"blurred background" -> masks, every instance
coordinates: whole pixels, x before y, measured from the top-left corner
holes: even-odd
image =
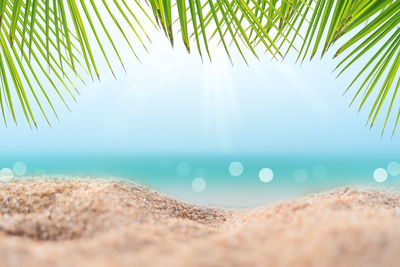
[[[179,44],[173,50],[162,33],[153,36],[148,55],[145,51],[138,52],[141,63],[126,51],[126,74],[121,67],[116,71],[117,81],[106,70],[100,81],[79,84],[78,103],[70,102],[71,112],[60,105],[58,109],[60,121],[52,121],[51,127],[40,121],[38,129],[29,129],[22,120],[19,125],[0,126],[0,176],[73,176],[97,178],[129,179],[181,199],[195,203],[234,207],[252,206],[346,185],[382,187],[396,189],[400,188],[400,137],[398,133],[391,139],[391,132],[381,136],[381,124],[369,130],[365,125],[369,110],[358,112],[355,107],[348,108],[351,98],[342,95],[354,73],[348,72],[338,79],[331,72],[336,64],[329,57],[300,65],[294,64],[295,58],[289,58],[284,62],[277,62],[266,55],[259,61],[250,58],[248,67],[237,55],[232,66],[221,48],[213,50],[213,63],[203,62],[196,53],[188,55]]]

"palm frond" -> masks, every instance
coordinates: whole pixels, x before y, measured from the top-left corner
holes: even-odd
[[[356,91],[352,103],[358,98],[362,99],[358,109],[363,108],[367,100],[371,99],[372,105],[367,121],[372,128],[386,100],[390,101],[386,114],[383,127],[382,135],[385,129],[395,101],[400,80],[398,73],[400,58],[400,30],[398,26],[400,23],[400,1],[378,1],[365,8],[363,19],[359,17],[346,25],[343,29],[344,33],[356,28],[367,19],[371,19],[366,26],[361,29],[351,38],[344,44],[340,48],[336,55],[337,56],[352,49],[338,65],[341,70],[339,75],[354,63],[362,58],[370,58],[362,69],[351,83],[347,90],[355,86],[357,80],[364,79]],[[400,105],[399,112],[395,123],[393,127],[393,134],[397,126],[397,122],[400,112]],[[396,78],[398,80],[397,85],[393,87]],[[376,90],[374,99],[371,98]]]
[[[354,87],[359,80],[363,79],[354,94],[351,104],[360,99],[359,111],[363,108],[369,99],[371,108],[367,122],[372,128],[383,108],[387,108],[382,134],[386,127],[393,108],[396,104],[396,100],[400,78],[398,74],[400,58],[400,32],[399,28],[400,22],[400,1],[386,0],[318,0],[312,5],[308,5],[305,9],[313,9],[301,48],[297,60],[303,62],[308,55],[310,60],[321,50],[321,58],[337,41],[343,37],[347,39],[339,48],[334,57],[346,54],[341,60],[337,67],[340,71],[338,76],[357,62],[368,61],[350,84],[345,93],[349,92],[350,88]],[[394,134],[400,115],[400,106],[397,102],[399,110],[392,129]],[[385,105],[385,100],[390,102]]]
[[[37,121],[35,117],[35,110],[39,109],[46,121],[50,124],[44,104],[57,116],[53,103],[57,97],[67,106],[66,94],[74,100],[77,93],[76,87],[72,83],[72,73],[80,79],[82,74],[87,73],[92,77],[100,79],[100,75],[93,49],[99,49],[110,70],[115,76],[113,67],[110,62],[110,56],[116,56],[123,66],[122,58],[118,52],[118,48],[109,31],[113,30],[124,38],[135,55],[135,51],[127,34],[121,26],[120,18],[128,22],[130,32],[144,48],[145,46],[144,38],[149,38],[137,16],[143,14],[144,10],[139,1],[129,7],[124,0],[112,2],[113,7],[105,1],[99,4],[94,1],[74,0],[33,0],[15,1],[7,0],[1,2],[0,11],[1,26],[0,41],[1,47],[0,56],[1,66],[0,103],[3,120],[7,124],[7,113],[12,116],[13,120],[17,121],[15,108],[20,108],[30,126],[37,127]],[[115,28],[107,25],[105,19],[113,20]],[[132,9],[138,7],[140,12],[136,12],[136,17]],[[112,51],[105,49],[106,45],[112,48]],[[144,17],[151,22],[149,16]],[[37,96],[40,91],[42,97]],[[40,78],[44,76],[45,81]]]
[[[100,79],[100,72],[94,50],[99,50],[112,73],[115,74],[110,57],[117,57],[120,63],[124,66],[115,38],[123,39],[137,58],[136,49],[132,41],[133,37],[145,50],[150,39],[145,24],[160,27],[173,45],[176,32],[180,32],[181,38],[189,52],[193,42],[202,58],[204,51],[211,58],[209,45],[212,38],[223,44],[225,51],[230,59],[232,42],[246,62],[244,49],[248,50],[257,57],[256,46],[260,47],[277,58],[281,57],[280,49],[286,41],[290,44],[287,31],[290,25],[289,21],[296,13],[292,6],[302,2],[298,0],[285,0],[278,4],[276,0],[209,0],[200,2],[200,0],[149,0],[148,5],[144,5],[137,0],[128,2],[124,0],[102,1],[87,0],[3,0],[0,5],[1,41],[0,63],[2,67],[0,90],[0,103],[4,121],[7,117],[7,109],[16,121],[14,109],[20,106],[29,124],[36,126],[35,113],[31,107],[31,98],[49,123],[42,101],[36,95],[37,89],[44,93],[46,102],[55,113],[52,102],[40,79],[35,79],[30,76],[38,76],[36,67],[40,70],[60,98],[64,89],[70,96],[75,97],[70,85],[66,86],[64,79],[70,80],[71,74],[80,75],[87,72],[91,77]],[[155,23],[151,18],[147,11],[152,11]],[[33,98],[26,95],[28,89],[33,94]],[[277,41],[280,37],[283,41],[278,45]],[[17,106],[14,98],[20,100]],[[112,47],[111,51],[105,47]],[[65,103],[63,96],[61,100]]]
[[[357,62],[366,62],[345,92],[356,86],[352,103],[360,99],[359,109],[369,105],[371,109],[368,118],[371,128],[386,108],[383,130],[392,117],[395,131],[400,115],[400,103],[395,102],[400,84],[398,72],[400,65],[400,0],[173,0],[150,0],[146,2],[118,0],[4,0],[0,2],[0,106],[3,119],[7,124],[7,117],[11,116],[16,121],[16,108],[20,108],[29,124],[36,127],[35,115],[38,110],[50,124],[47,116],[49,108],[57,117],[54,105],[54,96],[67,105],[66,95],[74,99],[77,91],[70,77],[75,76],[82,80],[85,74],[100,79],[98,60],[104,60],[115,77],[111,59],[115,58],[124,66],[115,37],[124,40],[138,60],[137,49],[146,49],[150,42],[149,25],[161,29],[173,46],[178,35],[189,53],[195,47],[202,60],[204,56],[212,58],[211,45],[222,45],[229,59],[233,62],[232,52],[238,52],[246,64],[248,53],[258,58],[266,51],[276,59],[284,59],[290,51],[295,51],[298,61],[303,62],[306,58],[313,59],[319,52],[322,58],[340,40],[340,46],[334,57],[342,57],[337,67],[339,76]],[[395,116],[390,116],[397,104],[399,109]],[[102,57],[96,57],[95,51],[99,51]],[[44,82],[52,85],[45,87]]]

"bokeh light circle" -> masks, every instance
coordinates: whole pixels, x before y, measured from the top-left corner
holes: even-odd
[[[189,175],[191,171],[191,167],[189,163],[185,162],[180,162],[179,164],[178,162],[176,169],[177,173],[181,176],[185,176]]]
[[[298,169],[296,170],[295,170],[294,174],[294,178],[297,183],[303,183],[307,181],[309,176],[308,172],[306,170],[302,169]]]
[[[259,174],[259,178],[262,182],[267,183],[271,181],[273,179],[274,175],[273,171],[271,169],[267,168],[264,168],[260,170]]]
[[[385,182],[388,176],[388,175],[387,171],[383,168],[378,168],[374,171],[373,176],[374,180],[379,183]]]
[[[14,175],[12,170],[8,168],[3,168],[0,172],[0,181],[4,181],[3,182],[9,181],[13,179]]]
[[[398,162],[394,161],[393,161],[388,164],[387,169],[388,173],[392,176],[398,176],[400,173],[400,164]]]
[[[320,165],[317,165],[313,168],[312,173],[313,177],[314,177],[318,179],[322,179],[326,177],[328,173],[326,168],[324,166]]]
[[[232,162],[229,167],[229,173],[233,176],[238,176],[242,175],[242,174],[244,170],[244,169],[243,165],[239,162]]]
[[[27,171],[27,165],[25,163],[21,162],[16,162],[13,166],[13,171],[16,176],[22,176],[26,175]]]
[[[207,185],[205,180],[203,178],[199,177],[195,178],[192,182],[192,189],[196,192],[202,192],[206,189]]]

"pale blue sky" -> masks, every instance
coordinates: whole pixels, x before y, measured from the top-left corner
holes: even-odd
[[[5,129],[2,125],[0,142],[1,154],[16,153],[112,153],[135,154],[202,153],[225,154],[229,153],[298,154],[323,154],[396,153],[400,147],[400,132],[390,141],[390,130],[382,139],[380,135],[381,123],[371,130],[365,127],[367,113],[357,114],[355,107],[348,109],[349,97],[342,97],[343,92],[354,73],[349,72],[337,80],[331,72],[335,64],[328,58],[305,63],[301,68],[290,59],[283,64],[272,61],[266,54],[261,62],[251,59],[249,68],[236,56],[233,68],[221,50],[214,50],[213,64],[201,62],[197,54],[188,55],[182,47],[172,49],[161,33],[149,46],[150,54],[141,53],[141,64],[128,51],[124,52],[127,74],[117,66],[118,80],[114,80],[104,65],[101,83],[88,81],[86,86],[81,85],[77,104],[70,101],[72,112],[67,111],[62,105],[57,105],[60,117],[60,123],[53,119],[51,129],[41,121],[39,130],[30,130],[23,123],[17,127],[12,125]]]

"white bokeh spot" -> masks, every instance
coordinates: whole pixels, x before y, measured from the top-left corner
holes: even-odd
[[[205,180],[203,178],[199,177],[195,178],[192,182],[192,189],[196,192],[202,192],[206,189],[207,185]]]
[[[27,171],[27,165],[25,163],[21,162],[16,162],[13,166],[13,171],[16,176],[22,176],[26,175]]]
[[[242,174],[244,170],[244,169],[243,165],[239,162],[232,162],[229,167],[229,173],[233,176],[238,176],[242,175]]]
[[[0,172],[0,181],[5,182],[11,181],[14,177],[13,171],[11,169],[7,168],[3,168]]]
[[[387,171],[383,168],[378,168],[374,171],[373,176],[374,180],[379,183],[385,182],[388,176],[388,175]]]
[[[267,168],[264,168],[260,170],[259,174],[259,178],[262,182],[267,183],[271,181],[273,179],[274,175],[273,171],[271,169]]]
[[[398,176],[400,173],[400,164],[398,162],[394,161],[393,161],[388,164],[387,169],[388,173],[392,176]]]

